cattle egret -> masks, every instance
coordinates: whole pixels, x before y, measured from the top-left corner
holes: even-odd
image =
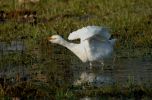
[[[62,37],[58,35],[54,35],[50,37],[49,36],[49,41],[53,43],[55,43],[63,46],[67,48],[73,52],[82,62],[90,62],[90,67],[92,67],[92,62],[97,60],[101,62],[102,65],[104,65],[103,59],[111,56],[113,51],[113,47],[115,43],[116,39],[112,39],[110,40],[111,35],[109,33],[106,29],[98,26],[88,26],[78,30],[71,33],[70,34],[68,38],[69,40],[73,40],[78,39],[80,38],[80,42],[79,44],[75,43],[72,43],[68,42],[62,38]]]

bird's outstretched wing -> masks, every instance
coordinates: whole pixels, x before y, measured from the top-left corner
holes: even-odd
[[[81,41],[91,38],[95,36],[96,37],[100,37],[102,39],[109,39],[111,36],[109,33],[107,28],[98,26],[86,26],[88,27],[84,27],[80,29],[78,29],[78,30],[71,33],[70,34],[68,38],[70,40],[72,40],[79,39],[80,37]]]
[[[109,40],[107,39],[101,39],[101,37],[100,37],[96,35],[92,37],[85,40],[84,41],[85,44],[87,40],[88,44],[83,46],[86,48],[87,55],[89,55],[89,60],[92,61],[103,58],[109,57],[110,56],[112,51],[113,51],[113,47]]]
[[[109,33],[108,29],[104,27],[94,26],[88,26],[87,28],[87,32],[88,36],[82,39],[84,40],[88,40],[86,39],[92,40],[92,39],[101,41],[105,40],[109,40],[109,39],[111,36]]]

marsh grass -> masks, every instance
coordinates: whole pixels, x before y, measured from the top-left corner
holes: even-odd
[[[16,52],[4,54],[5,51],[1,50],[0,59],[0,68],[6,67],[7,64],[12,65],[14,64],[29,67],[35,66],[44,73],[43,74],[46,78],[45,82],[48,82],[49,86],[52,89],[45,88],[32,82],[26,83],[28,84],[33,83],[34,88],[35,89],[43,92],[41,93],[46,93],[45,96],[50,95],[51,98],[60,99],[64,98],[69,99],[75,99],[76,96],[81,97],[83,93],[85,95],[91,96],[99,94],[109,94],[113,93],[120,94],[122,91],[124,95],[134,92],[136,88],[128,82],[127,89],[123,89],[119,86],[107,87],[99,89],[94,89],[87,90],[81,94],[80,93],[76,93],[68,89],[71,84],[68,82],[73,80],[65,80],[65,77],[70,76],[72,77],[72,73],[70,73],[70,68],[69,64],[72,62],[69,59],[73,58],[73,54],[66,49],[62,47],[50,44],[47,40],[47,37],[56,34],[62,35],[63,37],[67,39],[69,33],[82,27],[90,25],[97,25],[104,26],[108,27],[113,37],[118,39],[116,46],[116,53],[118,57],[140,57],[147,56],[151,57],[152,39],[152,0],[108,0],[69,0],[42,0],[36,4],[27,4],[20,6],[17,2],[17,0],[0,0],[0,10],[7,13],[5,22],[0,22],[0,42],[7,42],[8,44],[12,41],[16,40],[24,42],[25,50],[21,52]],[[18,14],[14,15],[12,19],[10,14],[27,9],[32,11],[36,11],[37,24],[26,22],[20,22],[19,18],[23,15]],[[152,93],[151,88],[142,87],[138,86],[136,91],[141,90],[148,94]],[[8,95],[7,94],[3,86],[0,90],[2,96]],[[27,88],[33,88],[29,85],[27,85]],[[37,72],[32,70],[31,72]],[[26,93],[25,96],[29,96]]]
[[[85,1],[78,0],[70,1],[56,1],[52,0],[46,1],[42,0],[41,2],[36,5],[28,5],[28,9],[35,11],[37,11],[37,15],[39,19],[44,18],[48,19],[54,17],[52,16],[56,17],[52,20],[45,23],[39,23],[38,25],[34,26],[28,25],[30,24],[24,25],[16,23],[16,25],[13,24],[16,22],[10,23],[6,23],[1,26],[2,29],[4,25],[4,30],[9,28],[9,29],[13,34],[14,32],[13,37],[18,36],[19,34],[23,35],[22,31],[23,33],[27,35],[35,35],[32,37],[36,38],[44,36],[50,35],[49,32],[52,34],[57,34],[55,33],[61,34],[67,37],[69,33],[75,30],[84,26],[91,25],[97,25],[106,26],[110,28],[111,32],[114,36],[114,37],[118,38],[118,45],[122,48],[128,49],[133,48],[139,47],[144,48],[151,47],[151,40],[152,35],[151,24],[151,5],[150,0],[144,0],[146,1],[139,0],[138,2],[134,0],[122,1],[123,0],[115,1],[107,1],[103,0],[102,2],[98,0],[90,1],[85,0]],[[2,10],[7,11],[11,11],[17,9],[22,9],[18,6],[16,4],[14,8],[12,3],[7,3],[3,1],[1,5]],[[3,38],[10,38],[12,37],[10,32],[5,32]],[[15,26],[17,26],[17,29],[14,29]],[[16,0],[15,3],[17,3]],[[18,30],[20,29],[21,31]],[[40,32],[43,31],[45,32]]]

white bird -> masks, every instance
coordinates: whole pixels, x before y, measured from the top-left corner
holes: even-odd
[[[107,28],[102,27],[98,26],[86,26],[88,27],[84,27],[80,29],[78,29],[78,30],[71,33],[70,34],[68,37],[69,41],[70,40],[80,39],[81,42],[80,42],[85,48],[86,53],[88,58],[88,61],[90,61],[90,68],[92,65],[92,61],[100,60],[101,64],[104,65],[103,59],[106,58],[108,58],[112,56],[113,48],[113,47],[115,43],[116,39],[112,39],[110,40],[111,35],[109,33],[107,29]]]
[[[73,43],[68,42],[62,38],[62,37],[58,35],[54,35],[50,37],[49,36],[49,41],[53,43],[56,43],[66,47],[70,50],[83,62],[90,62],[90,67],[92,67],[92,63],[91,62],[99,60],[100,62],[101,60],[101,64],[104,65],[103,60],[105,58],[106,58],[110,57],[113,51],[113,46],[116,40],[116,39],[109,40],[111,36],[108,31],[104,28],[97,26],[88,26],[78,30],[71,33],[70,34],[68,38],[70,40],[72,40],[80,38],[80,42],[79,44]]]

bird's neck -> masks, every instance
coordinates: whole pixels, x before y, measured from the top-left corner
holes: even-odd
[[[81,44],[71,43],[67,42],[69,41],[64,40],[61,42],[57,44],[59,44],[67,48],[71,51],[79,58],[84,62],[88,61],[87,60],[86,53],[85,55],[85,50],[83,44],[79,43]]]
[[[62,45],[72,51],[74,51],[74,48],[77,48],[81,45],[79,44],[73,43],[67,42],[69,41],[64,40],[61,45]]]
[[[67,41],[63,39],[62,41],[57,44],[59,44],[65,47],[69,48],[69,46],[76,45],[75,43],[70,43]]]

